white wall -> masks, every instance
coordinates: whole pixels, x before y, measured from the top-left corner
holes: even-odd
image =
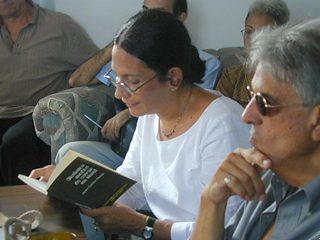
[[[188,0],[189,10],[189,16],[185,24],[189,30],[194,42],[198,47],[205,48],[219,48],[229,46],[242,46],[242,40],[240,31],[243,27],[243,23],[248,7],[253,0]],[[121,25],[132,15],[141,8],[143,0],[43,0],[34,0],[43,6],[63,12],[68,14],[78,21],[88,32],[97,44],[102,47],[111,41],[112,37]],[[296,21],[313,17],[320,17],[320,0],[286,0],[291,12],[291,20]]]

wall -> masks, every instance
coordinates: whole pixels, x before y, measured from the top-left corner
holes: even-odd
[[[196,45],[202,48],[217,48],[229,46],[242,46],[242,40],[240,31],[243,27],[243,21],[249,5],[253,0],[188,0],[189,10],[189,16],[185,24],[189,30],[193,40]],[[112,37],[119,27],[124,22],[132,15],[141,8],[143,0],[92,0],[88,1],[82,0],[34,0],[43,6],[63,12],[67,13],[79,22],[88,32],[97,44],[102,47],[112,40]],[[295,22],[299,20],[320,16],[320,0],[286,0],[291,12],[291,19]]]

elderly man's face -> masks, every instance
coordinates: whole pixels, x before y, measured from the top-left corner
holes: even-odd
[[[243,40],[244,46],[247,50],[248,49],[251,47],[251,36],[255,31],[260,29],[264,27],[271,26],[275,25],[274,20],[270,17],[262,15],[251,15],[253,16],[249,16],[245,24],[245,27],[243,33]]]
[[[252,125],[250,141],[254,147],[268,156],[272,160],[274,169],[285,169],[288,164],[298,164],[294,159],[301,159],[312,152],[313,148],[316,148],[316,144],[312,139],[311,131],[312,127],[310,114],[311,110],[301,105],[301,99],[295,92],[291,85],[284,83],[279,83],[269,75],[263,72],[260,65],[259,65],[252,81],[252,89],[255,93],[260,92],[267,100],[270,105],[281,105],[286,107],[273,108],[269,108],[264,115],[259,112],[256,99],[251,99],[243,114],[243,121]]]
[[[0,0],[0,16],[6,18],[11,18],[16,17],[19,15],[21,8],[22,5],[25,4],[25,0]]]

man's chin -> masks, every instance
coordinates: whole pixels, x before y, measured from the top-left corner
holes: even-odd
[[[252,147],[257,148],[257,142],[256,138],[252,135],[251,134],[249,140],[252,146]]]

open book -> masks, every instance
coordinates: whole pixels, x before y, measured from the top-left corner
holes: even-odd
[[[75,204],[81,207],[94,208],[111,205],[127,190],[136,182],[118,173],[112,169],[90,158],[71,150],[68,151],[68,152],[54,170],[47,183],[20,174],[19,173],[18,178],[36,190],[46,195]]]

